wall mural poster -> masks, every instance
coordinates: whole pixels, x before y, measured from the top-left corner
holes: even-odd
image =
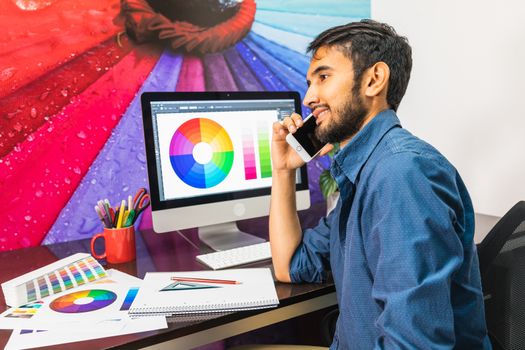
[[[0,251],[90,237],[102,227],[93,207],[100,198],[108,198],[113,204],[147,184],[140,102],[142,91],[170,91],[265,90],[272,91],[295,90],[304,95],[306,89],[305,76],[309,61],[304,48],[318,33],[332,26],[370,17],[370,0],[287,1],[271,0],[90,0],[3,0],[0,13],[0,165]],[[313,202],[322,200],[318,187],[318,175],[327,159],[309,164]],[[141,228],[152,224],[145,215]]]

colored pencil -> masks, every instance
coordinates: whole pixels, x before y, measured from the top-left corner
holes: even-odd
[[[241,284],[241,282],[232,280],[209,279],[204,278],[200,278],[180,277],[171,277],[171,280],[185,282],[197,282],[208,283],[229,284]]]

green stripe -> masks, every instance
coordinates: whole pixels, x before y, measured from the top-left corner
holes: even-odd
[[[261,175],[262,178],[267,178],[272,176],[271,160],[270,151],[270,143],[268,135],[265,126],[261,125],[258,134],[258,144],[259,156]],[[264,127],[264,129],[261,128]]]

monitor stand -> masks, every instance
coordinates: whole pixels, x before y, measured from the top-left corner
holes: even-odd
[[[198,228],[198,236],[201,241],[216,251],[226,250],[259,243],[265,242],[266,240],[244,232],[240,231],[237,226],[236,222],[229,222],[227,223],[217,224]]]

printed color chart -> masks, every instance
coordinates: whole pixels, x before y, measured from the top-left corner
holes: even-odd
[[[80,260],[36,278],[25,283],[27,301],[30,302],[64,291],[107,276],[105,271],[95,259],[90,256]]]
[[[117,299],[117,295],[113,292],[108,290],[101,290],[96,289],[92,290],[87,290],[75,292],[61,296],[51,302],[50,309],[61,313],[77,313],[88,312],[100,309],[112,304]]]

